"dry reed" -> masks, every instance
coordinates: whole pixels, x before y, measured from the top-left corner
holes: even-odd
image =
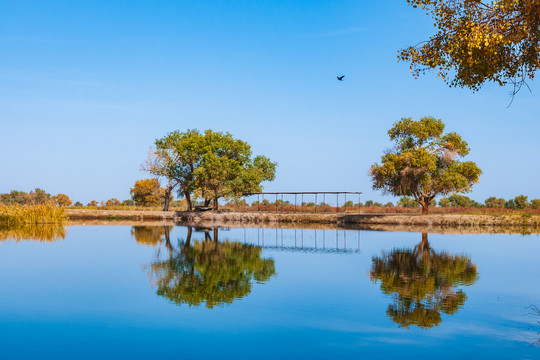
[[[38,205],[0,205],[0,224],[4,225],[13,226],[28,224],[62,224],[67,217],[63,208],[51,205],[44,205],[40,204]]]

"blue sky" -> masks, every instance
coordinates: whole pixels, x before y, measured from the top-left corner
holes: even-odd
[[[416,80],[409,73],[408,64],[396,62],[397,50],[428,38],[433,31],[430,17],[406,5],[406,0],[372,1],[138,1],[5,1],[0,2],[0,150],[2,165],[0,192],[40,187],[54,194],[62,192],[79,201],[129,198],[129,189],[136,180],[147,176],[139,170],[154,140],[170,131],[194,128],[229,132],[251,144],[254,154],[263,154],[280,163],[275,181],[264,186],[267,191],[364,191],[364,200],[396,201],[372,189],[368,169],[391,146],[386,131],[401,117],[435,116],[447,123],[447,130],[459,132],[472,148],[468,160],[476,161],[484,173],[470,196],[480,202],[492,195],[508,198],[523,194],[539,199],[540,151],[537,142],[540,126],[537,115],[539,82],[531,82],[532,94],[522,90],[509,109],[509,88],[488,85],[478,92],[448,87],[432,73]],[[335,78],[341,74],[347,75],[342,83]]]

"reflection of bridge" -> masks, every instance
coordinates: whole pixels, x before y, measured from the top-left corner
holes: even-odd
[[[293,252],[316,253],[334,253],[347,254],[360,252],[360,229],[306,229],[284,228],[237,228],[168,226],[132,226],[132,234],[138,243],[149,245],[165,244],[170,249],[172,245],[171,239],[188,242],[193,241],[223,241],[236,242],[247,245],[251,245],[265,249]],[[186,231],[185,235],[173,233]]]
[[[356,253],[360,252],[360,231],[339,229],[335,230],[317,229],[295,229],[273,228],[255,228],[229,229],[225,228],[219,230],[232,232],[236,236],[227,236],[232,241],[240,241],[241,243],[255,245],[267,249],[311,253]]]

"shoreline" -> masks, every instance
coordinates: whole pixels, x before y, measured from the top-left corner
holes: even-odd
[[[227,227],[286,227],[297,228],[358,229],[392,231],[420,231],[454,233],[475,233],[479,232],[502,233],[506,232],[519,233],[540,233],[540,215],[482,215],[450,214],[420,215],[341,213],[337,214],[325,213],[304,213],[230,212],[223,211],[197,212],[109,210],[66,209],[69,224],[75,225],[108,224],[141,224],[149,222],[153,223],[176,224],[200,227],[222,226]]]

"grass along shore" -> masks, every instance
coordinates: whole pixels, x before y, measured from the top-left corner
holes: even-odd
[[[61,224],[68,218],[64,208],[52,205],[46,205],[41,204],[37,205],[0,205],[0,225],[13,226],[37,224]]]

